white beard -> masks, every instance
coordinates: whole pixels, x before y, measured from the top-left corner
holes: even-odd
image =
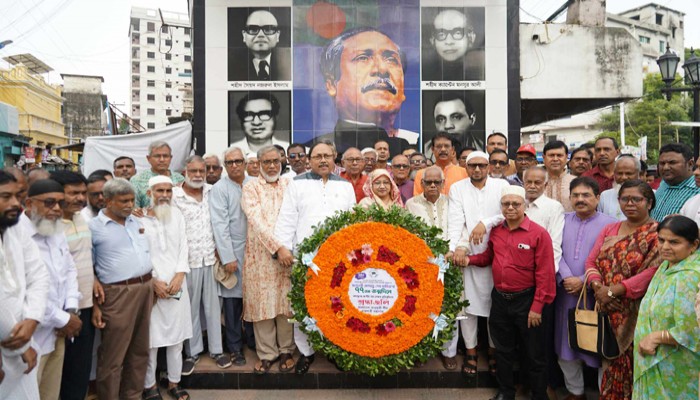
[[[185,184],[190,187],[194,189],[199,189],[203,188],[206,182],[205,178],[201,181],[197,182],[192,181],[189,177],[185,177]]]
[[[277,182],[280,176],[280,173],[275,174],[274,176],[270,176],[268,175],[261,169],[260,173],[265,180],[266,182],[271,183]]]
[[[46,237],[53,236],[57,232],[58,228],[58,220],[52,221],[40,216],[32,214],[30,218],[34,225],[39,235]]]
[[[170,221],[171,217],[171,205],[169,204],[160,204],[153,207],[153,210],[157,219],[161,222],[165,224],[166,224]]]

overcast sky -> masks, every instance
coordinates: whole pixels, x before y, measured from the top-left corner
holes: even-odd
[[[104,76],[103,89],[111,101],[124,111],[129,94],[130,75],[128,30],[130,7],[135,6],[182,12],[187,12],[187,0],[1,0],[0,5],[0,41],[9,39],[16,42],[0,50],[0,58],[14,54],[31,53],[57,71],[49,75],[51,83],[61,83],[60,73]],[[657,4],[685,12],[685,46],[700,47],[700,0],[658,0]],[[562,4],[565,0],[521,0],[521,21],[534,22],[545,19]],[[607,4],[609,12],[616,13],[649,3],[647,0],[609,0]],[[0,68],[7,68],[8,64],[0,59]]]

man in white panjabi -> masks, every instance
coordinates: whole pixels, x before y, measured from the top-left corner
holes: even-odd
[[[500,203],[501,189],[510,185],[505,179],[488,178],[489,157],[485,152],[476,151],[469,154],[467,161],[467,170],[469,178],[454,183],[450,189],[448,210],[449,220],[448,232],[450,247],[448,258],[453,255],[456,265],[463,265],[467,254],[478,254],[487,250],[488,236],[481,244],[469,243],[468,236],[481,220],[501,214]],[[460,321],[460,326],[467,350],[463,371],[469,378],[476,377],[476,354],[478,317],[488,317],[490,312],[493,281],[491,266],[483,268],[462,268],[465,297],[471,304],[464,310],[467,318]],[[493,354],[494,345],[489,334],[489,354]],[[495,365],[490,361],[490,372],[495,375]],[[466,229],[467,236],[462,232]]]
[[[20,186],[12,175],[0,170],[0,277],[0,341],[3,371],[5,376],[0,385],[0,399],[22,399],[33,400],[39,398],[38,382],[36,373],[37,357],[36,346],[31,339],[36,327],[43,316],[47,301],[49,289],[49,273],[41,259],[38,247],[32,239],[31,234],[17,225],[21,211],[17,196],[20,191]]]
[[[149,243],[153,268],[153,287],[157,299],[152,309],[150,324],[150,350],[147,373],[144,385],[144,398],[158,394],[158,387],[156,377],[157,354],[160,347],[166,347],[168,380],[168,392],[175,400],[189,399],[189,395],[179,385],[182,368],[182,352],[184,340],[192,337],[192,327],[190,303],[185,277],[189,270],[185,219],[178,208],[171,206],[173,183],[169,177],[160,175],[151,178],[148,183],[149,188],[147,192],[152,205],[140,220]]]
[[[309,154],[311,171],[303,174],[297,175],[287,187],[274,231],[275,236],[282,245],[277,251],[278,260],[284,267],[291,267],[294,257],[292,253],[302,241],[313,233],[313,226],[318,225],[337,211],[348,211],[356,204],[356,198],[352,185],[347,181],[331,173],[335,168],[336,151],[332,144],[324,142],[318,142],[312,146]],[[307,335],[295,323],[294,330],[295,343],[301,354],[296,364],[295,371],[299,374],[306,373],[314,360],[314,350],[309,344]]]
[[[414,183],[422,185],[423,189],[422,193],[409,199],[406,203],[405,207],[412,214],[422,219],[426,224],[440,228],[442,231],[440,238],[444,240],[448,240],[448,197],[441,193],[444,185],[444,174],[441,168],[434,166],[426,168],[420,182]],[[455,329],[452,340],[445,345],[441,354],[443,365],[447,370],[453,370],[457,368],[457,348],[459,327],[457,322],[455,322]]]

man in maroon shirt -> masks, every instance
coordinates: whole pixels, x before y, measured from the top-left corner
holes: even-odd
[[[492,400],[514,400],[515,390],[512,365],[519,359],[516,349],[520,338],[523,345],[519,349],[525,352],[533,398],[546,400],[547,373],[544,343],[546,336],[543,324],[543,307],[553,302],[556,293],[554,259],[552,241],[546,230],[529,219],[525,214],[525,190],[521,187],[512,185],[502,189],[501,210],[506,220],[491,231],[487,250],[481,254],[469,256],[466,265],[486,266],[492,265],[494,284],[489,326],[496,349],[497,373],[499,392]]]
[[[604,136],[597,139],[594,146],[594,151],[597,165],[593,168],[581,175],[591,177],[596,180],[600,188],[601,193],[604,191],[612,188],[614,181],[614,163],[617,157],[620,153],[617,141],[611,137]]]

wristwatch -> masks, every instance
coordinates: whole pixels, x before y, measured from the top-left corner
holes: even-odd
[[[66,309],[65,311],[71,314],[73,314],[80,318],[81,314],[81,313],[79,309],[76,308]]]
[[[607,292],[607,295],[612,299],[616,299],[616,297],[613,293],[610,287]]]

